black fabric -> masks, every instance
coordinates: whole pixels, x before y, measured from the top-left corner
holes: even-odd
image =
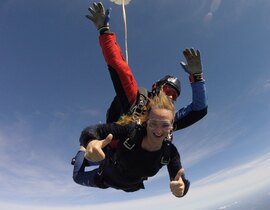
[[[122,116],[124,112],[123,113],[122,105],[119,100],[117,96],[115,96],[108,110],[107,109],[106,118],[106,122],[108,123],[117,122],[119,120],[120,116]]]
[[[166,147],[168,146],[164,141],[161,149],[157,151],[151,152],[143,149],[141,145],[143,138],[146,134],[146,128],[140,125],[133,123],[126,125],[121,125],[114,123],[110,124],[101,124],[88,127],[83,131],[80,139],[82,144],[86,144],[93,139],[104,139],[111,132],[116,139],[119,139],[119,147],[111,152],[106,152],[106,159],[100,166],[101,173],[100,177],[97,176],[96,184],[102,188],[111,187],[117,189],[121,189],[125,191],[130,192],[144,188],[143,181],[157,174],[160,168],[164,166],[161,162],[162,157],[166,152]],[[167,166],[170,176],[174,178],[181,167],[180,156],[176,148],[173,144],[170,144],[171,151],[169,156],[170,161]],[[135,143],[134,147],[130,149],[125,146],[124,143],[129,138]]]
[[[129,110],[131,106],[130,102],[129,102],[124,89],[123,88],[121,81],[118,75],[114,69],[110,66],[108,65],[109,72],[112,80],[115,91],[117,94],[117,98],[118,102],[117,103],[121,105],[121,109],[123,113],[127,113]],[[120,117],[119,115],[118,119]],[[115,109],[114,110],[115,112]]]

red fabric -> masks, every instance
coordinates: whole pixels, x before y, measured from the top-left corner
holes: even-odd
[[[117,73],[119,77],[122,84],[121,84],[124,90],[130,104],[133,104],[136,100],[138,92],[138,87],[133,74],[131,70],[126,62],[124,58],[121,50],[120,47],[116,41],[116,39],[115,34],[111,32],[112,33],[106,33],[100,36],[99,39],[100,44],[106,63],[114,69]]]
[[[112,139],[112,140],[109,144],[110,148],[112,149],[116,149],[118,147],[119,139]]]

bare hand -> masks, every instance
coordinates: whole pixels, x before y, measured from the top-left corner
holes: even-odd
[[[95,162],[101,161],[101,160],[105,159],[105,155],[102,149],[110,143],[114,135],[110,134],[103,140],[93,140],[88,143],[85,154],[85,158],[90,161]]]
[[[184,173],[184,169],[182,169],[184,168],[180,169],[176,175],[174,180],[170,182],[170,188],[173,195],[177,197],[182,197],[184,193],[185,185],[181,177]]]

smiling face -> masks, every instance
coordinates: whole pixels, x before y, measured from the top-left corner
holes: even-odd
[[[174,115],[173,111],[167,109],[155,107],[149,112],[147,124],[146,130],[147,128],[147,134],[146,143],[148,147],[149,150],[153,149],[153,150],[161,148],[163,140],[168,136],[173,127],[173,123]]]

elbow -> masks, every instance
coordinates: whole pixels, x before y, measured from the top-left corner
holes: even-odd
[[[180,120],[175,124],[177,129],[176,130],[182,129],[187,127],[197,122],[206,116],[208,112],[208,108],[206,105],[206,107],[200,110],[196,111],[192,111],[185,116],[186,117]]]

